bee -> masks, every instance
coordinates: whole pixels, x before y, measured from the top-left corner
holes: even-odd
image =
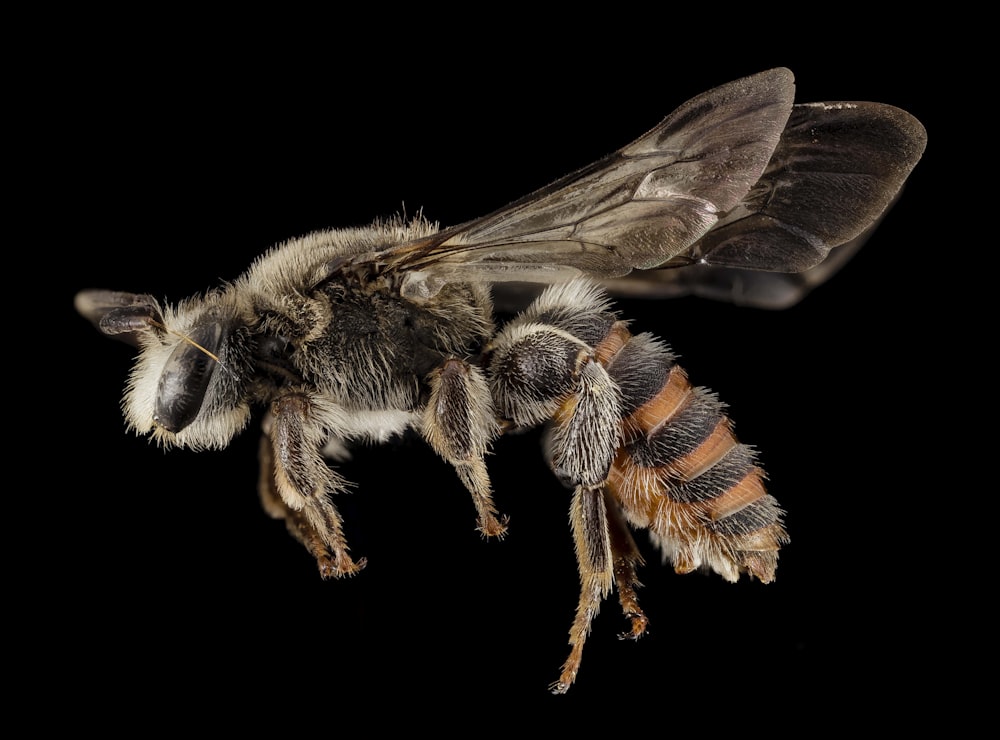
[[[912,115],[888,105],[864,102],[795,104],[793,74],[780,67],[722,85],[688,101],[636,142],[483,218],[443,230],[423,217],[382,219],[368,226],[315,232],[273,247],[236,280],[171,306],[142,293],[87,290],[76,295],[76,309],[105,333],[139,348],[122,403],[128,428],[166,448],[223,449],[262,412],[259,494],[263,505],[315,558],[323,578],[355,575],[367,562],[351,554],[335,499],[350,486],[335,465],[352,446],[415,431],[453,468],[474,502],[477,529],[487,538],[503,538],[509,524],[495,504],[486,458],[500,434],[542,427],[546,462],[570,494],[570,520],[581,585],[566,661],[551,691],[564,694],[576,679],[591,623],[603,601],[615,590],[628,625],[623,637],[638,639],[649,624],[637,598],[638,569],[644,561],[632,532],[644,529],[678,573],[708,569],[733,582],[743,574],[766,583],[774,580],[779,550],[788,540],[780,505],[766,490],[764,473],[752,448],[738,440],[723,404],[714,393],[691,382],[667,344],[649,333],[634,333],[610,302],[612,294],[697,295],[770,309],[791,305],[851,256],[889,207],[924,150],[926,131]],[[497,321],[499,305],[514,307],[509,321]]]

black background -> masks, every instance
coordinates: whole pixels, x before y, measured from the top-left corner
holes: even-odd
[[[916,656],[900,628],[918,618],[930,596],[905,574],[922,568],[909,513],[916,506],[914,422],[921,416],[906,383],[928,351],[916,338],[922,315],[911,275],[930,261],[936,108],[933,58],[906,35],[861,34],[816,44],[772,41],[734,44],[702,29],[696,44],[682,31],[600,42],[617,24],[608,17],[587,32],[515,34],[499,42],[423,28],[387,39],[368,27],[340,27],[335,35],[240,37],[235,27],[160,37],[104,38],[72,55],[44,94],[45,150],[58,156],[38,187],[65,215],[40,227],[64,245],[52,297],[61,333],[59,356],[41,363],[60,378],[52,415],[61,421],[61,451],[44,473],[44,517],[33,501],[26,506],[45,592],[55,601],[51,665],[69,689],[86,691],[95,665],[112,677],[100,689],[155,707],[209,705],[222,685],[246,708],[370,696],[421,699],[428,717],[456,703],[484,713],[532,702],[586,707],[599,698],[613,711],[636,715],[661,705],[681,709],[699,695],[742,709],[880,704],[883,687],[919,670],[929,645]],[[280,240],[319,228],[358,225],[406,208],[448,225],[474,218],[626,144],[688,98],[717,84],[779,64],[794,69],[799,100],[877,100],[908,109],[929,127],[930,149],[876,236],[842,272],[794,309],[775,314],[694,300],[619,303],[623,314],[672,343],[695,382],[715,389],[729,405],[740,437],[758,448],[792,533],[774,584],[726,583],[716,576],[676,576],[647,546],[640,599],[651,621],[649,635],[637,644],[615,639],[624,624],[614,596],[595,621],[577,684],[564,699],[544,692],[558,675],[577,596],[577,578],[567,518],[568,496],[543,466],[536,436],[501,439],[490,462],[498,506],[512,521],[505,542],[483,542],[475,531],[472,504],[451,470],[416,440],[360,451],[342,470],[358,491],[339,500],[355,555],[368,557],[368,569],[348,582],[323,582],[308,554],[260,510],[255,493],[257,435],[251,429],[223,452],[162,451],[126,432],[118,405],[132,350],[100,336],[72,311],[72,293],[88,286],[132,290],[176,300],[238,275],[256,255]],[[40,522],[59,522],[54,536]]]

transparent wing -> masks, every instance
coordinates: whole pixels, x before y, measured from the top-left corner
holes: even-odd
[[[721,270],[798,272],[819,266],[833,247],[856,239],[887,207],[923,151],[925,136],[921,124],[901,110],[875,103],[793,104],[794,86],[791,71],[780,67],[723,85],[688,101],[647,134],[617,152],[483,218],[363,259],[383,270],[404,273],[403,292],[413,298],[433,295],[445,282],[457,280],[548,282],[585,273],[601,279],[621,278],[636,270],[691,271],[688,284],[717,281]],[[679,283],[678,277],[656,282]]]
[[[467,279],[545,281],[582,272],[602,276],[623,276],[633,269],[659,266],[681,253],[717,223],[719,216],[737,205],[763,173],[777,145],[793,105],[794,85],[790,70],[778,68],[723,85],[688,101],[647,134],[615,153],[485,217],[445,231],[425,241],[393,249],[382,257],[390,268],[442,280]]]
[[[764,308],[787,308],[838,271],[871,235],[900,192],[905,180],[924,152],[927,135],[922,125],[907,112],[884,104],[861,102],[796,105],[767,170],[740,204],[720,219],[718,224],[688,250],[689,264],[680,269],[637,271],[625,277],[605,281],[613,293],[651,297],[675,297],[689,294]]]

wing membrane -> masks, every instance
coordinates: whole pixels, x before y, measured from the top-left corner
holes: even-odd
[[[678,269],[634,272],[624,278],[607,280],[607,287],[616,294],[674,297],[689,294],[763,308],[785,308],[797,302],[811,290],[837,272],[866,241],[896,198],[926,146],[926,132],[917,120],[901,109],[875,103],[824,103],[796,105],[768,169],[743,202],[722,218],[718,225],[690,248],[688,264]]]
[[[731,267],[796,273],[816,266],[826,258],[831,248],[855,239],[881,217],[922,154],[927,139],[922,126],[909,114],[895,107],[874,103],[822,103],[796,105],[768,168],[744,200],[690,250],[692,258],[703,263]]]
[[[633,272],[673,267],[678,274],[665,277],[663,271],[636,274],[636,284],[659,285],[660,294],[697,293],[737,296],[750,305],[788,304],[798,285],[801,293],[834,269],[823,265],[833,247],[847,243],[859,246],[867,230],[882,216],[923,152],[927,137],[921,124],[903,110],[876,103],[825,103],[793,105],[794,85],[791,71],[780,67],[723,85],[688,101],[641,138],[605,158],[483,218],[435,234],[423,240],[364,257],[387,271],[406,274],[402,292],[410,297],[431,296],[445,281],[456,280],[547,282],[584,273],[603,279],[623,278]],[[748,270],[787,273],[809,272],[808,278],[797,281],[749,277]],[[785,291],[781,298],[767,299],[767,290]],[[628,278],[616,284],[627,293]]]
[[[617,152],[490,215],[440,234],[440,238],[415,248],[399,250],[392,261],[397,270],[429,270],[439,276],[488,271],[490,280],[503,280],[505,272],[523,280],[532,266],[565,266],[600,275],[624,275],[633,269],[659,266],[689,247],[743,198],[766,169],[792,108],[795,87],[790,70],[774,69],[724,85],[690,100],[641,138]]]

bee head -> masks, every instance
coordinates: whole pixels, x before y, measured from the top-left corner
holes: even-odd
[[[234,305],[225,292],[214,293],[162,309],[152,296],[104,291],[86,291],[77,295],[75,307],[104,333],[138,347],[139,354],[127,385],[123,407],[129,427],[141,434],[150,434],[160,445],[195,448],[223,448],[247,425],[251,413],[246,390],[249,334]]]

